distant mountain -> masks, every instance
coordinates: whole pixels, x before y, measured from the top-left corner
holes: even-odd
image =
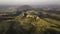
[[[23,5],[18,8],[20,9],[27,10],[28,9],[32,9],[32,6],[28,5]]]

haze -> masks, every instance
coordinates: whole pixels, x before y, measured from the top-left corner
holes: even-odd
[[[60,0],[0,0],[0,5],[22,5],[27,4],[31,5],[36,4],[60,4]]]

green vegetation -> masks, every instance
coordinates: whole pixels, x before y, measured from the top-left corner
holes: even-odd
[[[7,18],[5,20],[3,19],[2,20],[0,19],[0,34],[60,34],[60,19],[59,21],[60,17],[59,19],[60,15],[60,14],[53,13],[49,13],[45,11],[44,10],[40,12],[37,10],[28,10],[25,12],[23,11],[20,15],[16,16],[10,16],[6,15],[8,16],[4,15],[6,16],[0,15],[0,18],[3,17],[1,18]],[[15,12],[17,9],[14,9]],[[5,10],[6,10],[6,9],[5,8]],[[8,9],[7,8],[7,10],[8,10]],[[10,10],[9,9],[9,11],[10,11]],[[14,12],[13,11],[13,13],[14,13]],[[12,18],[12,19],[11,20],[11,18]],[[56,19],[55,20],[55,18],[56,18]]]

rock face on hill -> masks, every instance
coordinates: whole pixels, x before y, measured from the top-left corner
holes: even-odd
[[[23,13],[21,15],[16,17],[16,19],[15,19],[16,21],[19,22],[20,25],[22,27],[22,29],[24,29],[23,32],[25,31],[28,34],[30,33],[30,34],[39,34],[41,32],[45,31],[46,29],[50,28],[50,24],[39,17],[40,17],[34,14],[34,15],[30,14],[27,13],[27,15],[25,16],[25,14]],[[48,24],[48,25],[47,25]],[[19,27],[18,27],[19,28]],[[20,30],[20,29],[19,30]],[[41,34],[42,34],[42,33]]]
[[[19,22],[19,24],[23,28],[21,29],[24,33],[23,34],[45,34],[46,33],[46,34],[49,34],[50,33],[50,34],[54,34],[54,33],[57,34],[58,33],[59,34],[59,31],[54,29],[54,26],[57,26],[58,25],[52,24],[44,20],[44,19],[38,16],[39,15],[39,12],[32,10],[22,13],[20,15],[15,18],[16,22]],[[20,27],[18,27],[16,29]],[[53,33],[51,33],[52,31]],[[53,26],[53,27],[50,27]],[[20,29],[17,29],[20,30]],[[55,32],[56,32],[56,33]]]

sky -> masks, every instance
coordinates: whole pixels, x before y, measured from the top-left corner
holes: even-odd
[[[22,5],[26,4],[30,5],[37,4],[60,4],[60,0],[0,0],[0,5]]]

